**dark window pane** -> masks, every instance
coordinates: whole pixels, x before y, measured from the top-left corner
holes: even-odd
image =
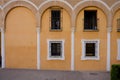
[[[51,29],[60,29],[60,17],[61,13],[60,10],[52,10],[51,13]]]
[[[95,43],[86,43],[86,56],[95,56]]]
[[[117,19],[117,31],[120,31],[120,19]]]
[[[90,29],[94,30],[97,29],[97,11],[96,10],[90,11],[92,10],[85,10],[84,13],[84,29]]]
[[[61,43],[51,43],[51,56],[61,56]]]

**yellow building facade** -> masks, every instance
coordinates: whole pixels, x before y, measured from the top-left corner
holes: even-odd
[[[16,68],[29,69],[50,70],[61,70],[84,71],[110,71],[112,64],[120,64],[120,7],[120,1],[111,0],[110,2],[107,0],[51,0],[2,0],[0,3],[0,42],[1,48],[0,47],[1,54],[0,52],[1,57],[0,62],[1,68]]]

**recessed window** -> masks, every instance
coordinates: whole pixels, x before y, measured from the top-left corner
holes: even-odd
[[[54,10],[51,10],[51,30],[61,30],[61,10],[57,9],[59,10],[56,9],[52,9]]]
[[[81,59],[84,60],[89,60],[87,59],[95,60],[99,60],[99,40],[82,40],[82,55]]]
[[[95,56],[95,43],[88,43],[84,44],[86,45],[86,51],[85,49],[86,52],[85,56]]]
[[[120,32],[120,18],[118,19],[117,20],[117,31]]]
[[[53,59],[58,59],[63,60],[64,58],[64,40],[48,40],[48,60]]]
[[[62,46],[61,42],[55,42],[57,43],[54,42],[49,43],[51,44],[51,56],[62,56]]]
[[[84,30],[97,30],[98,29],[97,24],[97,10],[85,10],[84,13]]]

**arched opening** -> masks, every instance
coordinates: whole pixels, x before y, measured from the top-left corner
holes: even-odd
[[[36,56],[37,51],[36,44],[37,46],[36,38],[37,40],[36,35],[37,37],[36,32],[36,22],[34,14],[29,9],[25,7],[16,7],[12,9],[11,9],[7,15],[6,17],[5,26],[6,24],[5,29],[6,29],[5,34],[5,40],[6,38],[5,43],[7,44],[5,44],[6,60],[6,69],[7,67],[12,68],[34,68],[35,70],[36,66],[36,58],[37,54]]]

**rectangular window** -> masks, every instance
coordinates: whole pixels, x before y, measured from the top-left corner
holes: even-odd
[[[64,40],[48,40],[48,60],[55,59],[64,60]]]
[[[99,60],[99,40],[82,40],[82,54],[81,59],[84,60]]]
[[[51,30],[60,30],[61,28],[61,10],[51,10]]]
[[[51,43],[51,56],[61,56],[62,53],[61,52],[62,47],[60,42],[56,43],[52,42],[54,43]]]
[[[97,30],[98,29],[97,26],[97,10],[85,10],[84,13],[84,30]]]
[[[118,19],[117,20],[117,31],[120,32],[120,18]]]
[[[95,56],[95,43],[86,43],[86,56]]]

